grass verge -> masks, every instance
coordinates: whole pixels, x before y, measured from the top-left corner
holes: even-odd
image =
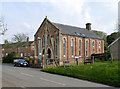
[[[93,64],[89,64],[85,65],[82,63],[79,64],[79,66],[74,65],[76,64],[70,64],[73,65],[69,67],[65,67],[65,68],[61,66],[57,67],[52,67],[44,69],[42,69],[42,71],[51,73],[63,75],[73,77],[87,80],[96,82],[105,84],[117,87],[120,87],[120,73],[119,68],[120,60],[119,62],[117,61],[112,62],[114,63],[108,62],[96,62]]]

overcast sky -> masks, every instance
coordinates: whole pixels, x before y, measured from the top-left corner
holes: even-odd
[[[85,24],[89,22],[90,23],[92,23],[92,30],[104,31],[105,33],[110,34],[113,32],[115,32],[116,25],[118,20],[118,0],[15,0],[1,0],[0,5],[0,14],[4,19],[4,23],[7,23],[8,30],[5,34],[5,35],[0,38],[0,43],[3,43],[5,39],[11,40],[11,38],[14,34],[21,33],[25,33],[29,34],[30,38],[30,40],[34,40],[34,35],[38,28],[41,24],[46,15],[50,21],[65,24],[80,27],[85,28]]]

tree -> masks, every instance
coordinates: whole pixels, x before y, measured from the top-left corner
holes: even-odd
[[[28,34],[20,33],[17,34],[16,33],[12,39],[13,41],[18,42],[26,42],[27,40]]]
[[[120,33],[119,32],[115,32],[107,36],[107,41],[108,45],[109,45],[119,37],[120,37]]]
[[[29,40],[28,34],[20,33],[16,34],[15,34],[12,39],[12,40],[16,42],[14,45],[15,48],[17,48],[17,55],[19,52],[19,48],[23,46],[25,46],[23,47],[30,45],[28,44]]]
[[[5,33],[8,29],[7,28],[7,24],[4,24],[2,18],[0,18],[0,36],[5,34]]]
[[[12,38],[12,42],[13,41],[12,43],[8,42],[8,40],[5,40],[5,44],[2,45],[3,49],[4,48],[16,49],[17,47],[17,55],[18,55],[20,50],[18,49],[21,47],[25,47],[29,45],[29,38],[27,34],[21,33],[17,33],[19,34],[15,34]],[[13,42],[14,42],[15,43],[13,43]]]
[[[104,40],[104,49],[106,53],[108,50],[109,50],[107,44],[108,46],[107,39],[107,34],[106,33],[101,31],[97,31],[93,30],[93,32]]]

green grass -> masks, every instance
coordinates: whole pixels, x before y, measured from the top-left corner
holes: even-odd
[[[73,66],[69,67],[54,67],[43,69],[41,70],[44,71],[54,73],[64,75],[75,77],[82,79],[86,79],[88,80],[97,82],[106,84],[118,87],[120,87],[120,71],[118,71],[119,67],[118,69],[118,63],[119,65],[120,61],[119,62],[117,61],[112,62],[114,63],[108,62],[96,62],[93,64],[89,64],[85,65],[82,63],[79,64],[79,66],[76,66],[75,62],[74,64],[70,64]]]

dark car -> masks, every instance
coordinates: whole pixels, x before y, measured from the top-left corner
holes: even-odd
[[[15,59],[14,62],[14,66],[28,66],[28,62],[27,62],[23,59]]]

